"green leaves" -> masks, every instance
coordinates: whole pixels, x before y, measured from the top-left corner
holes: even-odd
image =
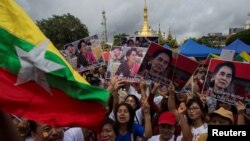
[[[249,45],[250,45],[250,37],[249,39],[250,35],[250,29],[246,30],[245,30],[233,35],[229,37],[226,43],[226,45],[228,45],[234,41],[234,40],[239,39],[245,43]]]
[[[37,21],[37,24],[42,31],[46,36],[46,37],[50,39],[55,46],[59,49],[62,49],[65,44],[69,43],[82,38],[89,36],[89,32],[85,24],[81,23],[80,19],[79,19],[68,13],[61,16],[55,15],[47,19],[43,19],[39,21]]]

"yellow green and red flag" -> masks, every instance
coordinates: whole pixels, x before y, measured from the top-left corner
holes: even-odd
[[[209,65],[211,59],[220,59],[220,56],[213,54],[209,54],[204,63],[205,65]]]
[[[235,58],[236,61],[243,62],[250,62],[250,55],[245,51],[242,52],[237,56]]]
[[[46,42],[46,37],[19,5],[12,0],[1,0],[0,3],[0,82],[0,110],[2,110],[10,113],[53,126],[79,126],[89,128],[97,131],[105,114],[104,104],[106,104],[109,97],[109,91],[96,87],[92,86],[71,67],[50,41]]]

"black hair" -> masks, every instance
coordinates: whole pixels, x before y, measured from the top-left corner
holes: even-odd
[[[136,108],[134,109],[135,111],[140,108],[140,103],[138,98],[134,95],[128,95],[128,97],[127,95],[124,101],[124,102],[130,97],[131,97],[135,100],[136,104]]]
[[[188,100],[186,105],[187,109],[191,107],[190,106],[194,103],[197,103],[198,104],[202,114],[201,113],[201,118],[203,122],[205,119],[205,110],[203,104],[203,103],[200,99],[199,97],[193,97],[193,98]],[[190,124],[192,124],[192,122],[190,118],[189,117],[190,116],[186,116],[188,117],[188,122]]]
[[[213,72],[213,75],[216,75],[219,71],[221,68],[225,66],[230,68],[232,71],[232,81],[229,83],[232,84],[230,83],[234,80],[235,76],[235,66],[232,62],[226,61],[225,62],[218,64],[215,68]]]
[[[163,97],[160,103],[160,109],[159,113],[163,113],[164,112],[169,111],[168,108],[168,98]]]
[[[123,102],[124,103],[121,103],[116,107],[114,111],[115,119],[118,124],[117,125],[117,126],[119,130],[120,126],[117,115],[118,111],[118,109],[122,106],[126,106],[126,108],[127,108],[130,115],[130,118],[127,124],[127,130],[130,132],[132,132],[132,128],[134,123],[135,112],[131,105]]]
[[[122,45],[123,44],[127,43],[127,38],[126,37],[122,37],[121,40]]]
[[[106,125],[108,124],[112,126],[112,128],[117,136],[119,133],[118,129],[115,122],[111,119],[107,117],[103,120],[102,127],[100,128],[102,128]]]
[[[163,53],[167,55],[168,57],[169,55],[169,64],[171,64],[172,60],[172,52],[169,50],[159,50],[157,51],[152,54],[152,58],[156,58],[159,54]]]
[[[108,117],[112,111],[113,110],[113,106],[114,100],[113,99],[113,95],[111,94],[108,100],[107,107],[108,105],[108,110],[105,115]]]
[[[212,74],[212,76],[215,76],[223,66],[229,67],[232,71],[232,77],[229,87],[231,85],[235,77],[235,65],[231,62],[226,61],[224,62],[223,62],[217,65],[214,70]],[[212,87],[213,88],[215,84],[215,80],[213,80],[207,83],[209,87]]]
[[[87,44],[88,43],[84,40],[80,40],[78,44],[78,50],[82,49],[81,48],[81,44],[84,43],[85,43],[86,46]]]
[[[146,58],[147,61],[144,62],[144,60],[142,65],[141,63],[142,68],[144,68],[148,70],[150,70],[152,65],[153,64],[149,64],[148,62],[155,58],[160,54],[163,53],[167,55],[168,57],[169,55],[169,61],[168,65],[170,65],[172,61],[172,52],[168,50],[159,50],[155,52],[151,55],[151,57],[150,58]]]
[[[113,50],[117,49],[121,51],[121,47],[112,47],[112,51],[115,51]]]
[[[128,41],[127,39],[127,44],[131,43],[134,44],[134,43],[133,39],[129,39]]]
[[[132,48],[130,49],[126,52],[126,57],[131,55],[132,52],[135,51],[137,55],[137,49],[136,48]]]
[[[99,85],[101,81],[99,78],[99,77],[94,76],[94,74],[90,73],[86,75],[86,79],[90,84],[95,86],[99,86]]]
[[[68,47],[74,47],[72,43],[68,44],[65,46],[65,49],[68,49]]]
[[[30,120],[29,123],[29,125],[30,131],[36,133],[37,131],[38,123],[34,121]]]

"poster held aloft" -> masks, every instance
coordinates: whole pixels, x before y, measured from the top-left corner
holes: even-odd
[[[151,43],[146,54],[140,67],[138,73],[138,77],[143,77],[144,79],[148,79],[153,81],[155,82],[159,82],[164,85],[168,86],[171,82],[175,85],[176,91],[181,91],[194,72],[197,68],[199,64],[199,63],[184,56],[177,53],[175,53],[170,50],[159,45],[154,43]]]
[[[138,70],[143,58],[144,58],[146,50],[148,50],[146,48],[136,47],[127,47],[113,46],[110,52],[110,58],[108,66],[106,75],[106,79],[110,79],[111,76],[117,75],[124,78],[126,80],[124,81],[133,82],[139,82],[140,79],[136,78],[136,73],[137,75]]]
[[[248,72],[250,69],[250,65],[246,63],[237,62],[213,59],[210,62],[206,76],[204,92],[205,93],[211,98],[216,101],[218,101],[232,105],[236,106],[236,102],[241,101],[242,101],[248,106],[246,106],[249,111],[250,109],[250,77],[250,73]],[[212,102],[215,104],[218,102]],[[211,105],[215,107],[217,106],[215,105]]]
[[[101,66],[104,65],[103,52],[102,50],[100,41],[98,40],[98,36],[96,35],[92,35],[94,36],[91,36],[69,43],[64,46],[65,50],[70,46],[70,48],[74,49],[77,55],[76,64],[77,71],[81,73],[85,71],[93,69]]]
[[[232,61],[234,59],[235,51],[235,50],[222,49],[220,56],[221,59],[223,60]]]

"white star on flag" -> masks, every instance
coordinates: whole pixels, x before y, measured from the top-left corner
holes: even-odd
[[[49,44],[49,40],[46,40],[28,52],[27,52],[20,48],[16,46],[15,49],[16,47],[17,54],[21,63],[21,68],[18,73],[17,80],[15,85],[19,85],[27,82],[33,80],[51,94],[50,88],[45,75],[45,71],[47,73],[58,70],[63,68],[65,67],[61,65],[46,59],[45,60],[45,55],[46,49]]]

